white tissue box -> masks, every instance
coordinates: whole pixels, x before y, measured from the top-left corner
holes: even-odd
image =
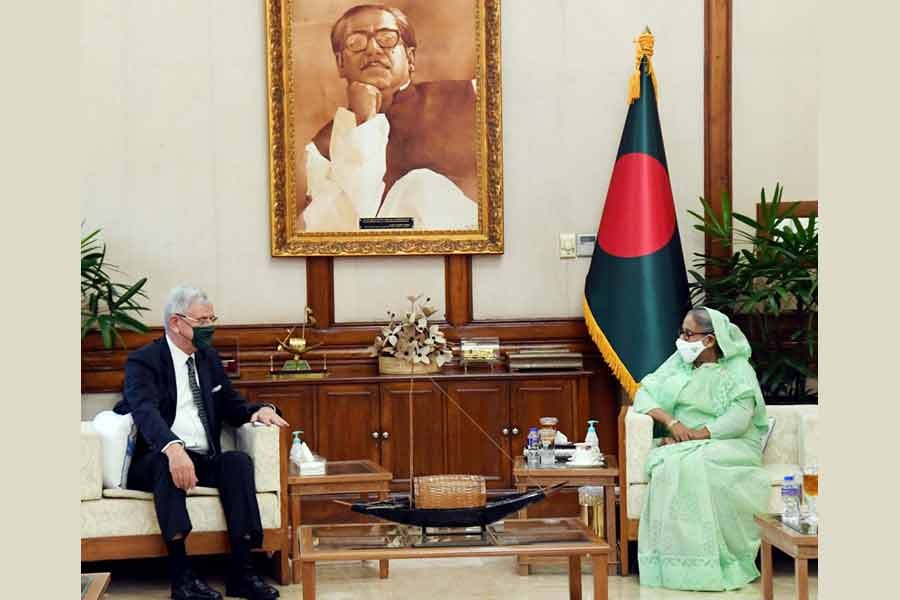
[[[326,459],[320,456],[314,455],[313,460],[301,462],[298,466],[301,476],[308,475],[326,475]]]

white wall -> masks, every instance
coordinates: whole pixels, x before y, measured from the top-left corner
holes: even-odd
[[[145,320],[151,324],[161,324],[160,308],[167,290],[183,279],[197,283],[211,294],[218,313],[229,323],[281,322],[301,319],[305,295],[305,260],[273,260],[269,255],[265,65],[262,2],[241,0],[116,2],[97,0],[84,2],[81,77],[86,119],[83,147],[85,170],[82,192],[82,214],[88,229],[103,227],[111,262],[121,266],[132,280],[148,276],[149,306],[154,310]]]
[[[776,181],[784,186],[784,200],[818,200],[818,177],[819,101],[817,20],[815,16],[816,0],[740,0],[734,3],[733,30],[733,182],[734,207],[737,211],[754,216],[761,188],[766,187],[767,199],[771,198]]]
[[[86,168],[82,192],[82,213],[88,228],[103,227],[112,262],[121,265],[133,279],[146,274],[154,325],[166,290],[182,279],[191,279],[212,293],[218,312],[230,323],[288,322],[300,319],[306,294],[304,260],[270,258],[263,0],[116,2],[88,0],[84,3],[81,76],[87,124],[83,145]],[[656,36],[655,66],[659,82],[661,120],[685,255],[702,248],[702,238],[685,212],[703,192],[703,2],[697,1],[636,0],[627,2],[502,0],[503,103],[506,253],[473,259],[474,310],[477,318],[578,317],[588,259],[559,260],[557,245],[559,232],[596,232],[627,108],[625,97],[634,57],[632,41],[647,24]],[[773,180],[766,172],[744,174],[746,165],[763,164],[779,151],[784,172],[815,174],[815,155],[787,149],[770,135],[754,136],[757,146],[748,146],[740,133],[779,128],[770,117],[793,105],[797,89],[782,95],[740,87],[743,76],[767,77],[773,69],[783,84],[798,71],[773,55],[750,67],[740,57],[750,39],[759,47],[778,19],[766,16],[776,5],[769,0],[757,15],[753,3],[738,2],[735,11],[735,87],[735,191]],[[411,291],[428,293],[441,312],[444,308],[443,261],[440,257],[335,259],[336,318],[340,321],[382,320],[386,308],[400,308]],[[791,117],[791,137],[811,136],[803,148],[814,151],[817,132]],[[764,113],[747,113],[747,95],[772,103]],[[807,191],[780,174],[791,197],[809,197]],[[803,16],[793,3],[779,3],[778,15]]]
[[[564,0],[552,3],[523,0],[503,0],[503,102],[506,252],[500,257],[476,257],[473,262],[474,309],[476,318],[564,317],[580,316],[584,282],[590,258],[560,260],[558,248],[560,232],[596,233],[628,108],[626,98],[635,55],[633,41],[648,25],[656,37],[654,66],[660,88],[659,107],[662,130],[685,256],[703,247],[702,234],[693,230],[685,208],[694,208],[703,190],[703,3],[699,0],[672,2],[649,0],[622,2],[597,2],[593,0]]]

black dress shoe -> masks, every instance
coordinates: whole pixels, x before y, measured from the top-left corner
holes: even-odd
[[[244,598],[251,600],[274,600],[280,596],[278,590],[264,582],[260,576],[250,573],[246,573],[235,577],[230,577],[226,579],[226,596]]]
[[[172,593],[171,597],[175,600],[222,600],[222,594],[212,588],[204,581],[191,572],[188,572],[172,585]]]

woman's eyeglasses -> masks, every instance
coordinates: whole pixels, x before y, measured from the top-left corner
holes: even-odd
[[[699,335],[704,335],[713,334],[713,331],[702,331],[694,332],[688,329],[681,328],[678,332],[680,338],[687,339]]]

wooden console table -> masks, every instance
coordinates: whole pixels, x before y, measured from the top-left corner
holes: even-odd
[[[555,519],[508,520],[491,526],[492,542],[461,546],[418,547],[414,545],[420,538],[421,528],[394,524],[301,526],[300,530],[303,579],[302,600],[314,600],[316,596],[316,563],[326,561],[381,560],[391,559],[510,556],[515,555],[545,555],[568,557],[570,599],[581,600],[581,556],[590,556],[593,564],[593,600],[607,600],[607,565],[609,545],[595,535],[578,518]],[[442,538],[440,532],[433,537]]]
[[[293,583],[299,583],[301,578],[299,529],[302,524],[302,498],[333,494],[358,494],[365,498],[373,494],[376,499],[387,499],[389,495],[389,484],[393,474],[370,460],[327,461],[325,475],[300,475],[297,466],[290,462],[288,480],[288,492],[290,499],[290,523],[292,571]],[[387,560],[380,560],[379,571],[381,578],[387,578],[389,566]]]
[[[796,600],[808,600],[808,559],[818,559],[818,535],[813,533],[802,533],[781,523],[780,516],[771,514],[761,514],[754,517],[755,522],[760,526],[761,542],[761,560],[762,590],[764,600],[773,600],[772,546],[776,547],[793,557],[795,561],[796,591]]]
[[[565,482],[567,488],[575,488],[583,486],[604,486],[605,516],[604,521],[606,538],[613,550],[610,554],[608,568],[611,575],[618,574],[618,568],[620,563],[616,522],[615,499],[615,488],[618,484],[618,465],[616,455],[604,455],[605,466],[581,468],[571,467],[561,463],[553,467],[528,467],[523,456],[516,456],[513,471],[517,491],[523,492],[530,488],[540,487],[545,488]],[[520,576],[530,574],[530,565],[557,561],[522,555],[516,558]],[[518,517],[523,519],[527,517],[527,507],[518,513]]]

